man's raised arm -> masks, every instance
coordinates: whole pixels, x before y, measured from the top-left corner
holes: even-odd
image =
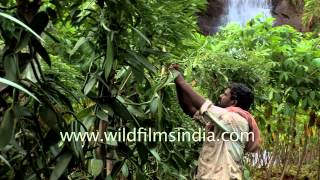
[[[202,105],[204,104],[205,100],[205,99],[194,91],[190,85],[186,82],[181,74],[181,72],[175,80],[176,87],[179,103],[185,113],[190,116],[193,117],[197,110],[199,110]]]

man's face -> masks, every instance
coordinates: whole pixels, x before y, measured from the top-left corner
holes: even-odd
[[[229,88],[225,90],[224,93],[219,96],[218,106],[225,108],[228,107],[233,106],[237,103],[236,102],[235,100],[231,100],[231,95],[230,90]]]

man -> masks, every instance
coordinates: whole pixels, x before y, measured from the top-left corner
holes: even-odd
[[[174,73],[178,74],[175,80],[176,87],[179,103],[185,113],[197,120],[206,127],[206,132],[212,131],[215,136],[215,141],[210,141],[206,139],[203,145],[198,162],[198,169],[196,177],[198,179],[218,180],[243,179],[243,157],[245,152],[254,152],[258,150],[260,141],[260,137],[259,130],[254,119],[248,111],[253,102],[254,96],[250,89],[244,85],[239,83],[231,84],[220,97],[217,105],[213,105],[211,101],[206,100],[195,92],[189,84],[187,84],[180,72],[178,65],[172,65]],[[229,136],[238,136],[232,138]],[[248,134],[250,135],[248,139]]]

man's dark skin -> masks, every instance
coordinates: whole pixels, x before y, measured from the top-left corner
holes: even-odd
[[[190,85],[185,81],[181,73],[180,72],[178,76],[175,80],[175,81],[179,103],[185,113],[191,117],[195,114],[197,110],[199,110],[204,103],[205,99],[194,91]],[[231,100],[231,99],[230,88],[226,89],[224,93],[220,95],[218,104],[216,105],[224,108],[232,106],[236,106],[237,102],[236,100]],[[179,71],[179,66],[177,65],[172,65],[171,68],[175,68],[174,69]]]

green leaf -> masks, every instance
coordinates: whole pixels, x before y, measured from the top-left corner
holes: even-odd
[[[159,96],[157,94],[153,99],[150,104],[150,111],[151,113],[155,113],[157,111],[158,107]]]
[[[54,112],[51,108],[44,106],[40,106],[39,111],[39,115],[42,120],[51,128],[56,128],[57,126],[57,117],[56,112]]]
[[[304,98],[302,101],[301,106],[302,109],[304,109],[308,108],[308,98]]]
[[[0,161],[3,161],[11,170],[12,168],[12,167],[8,161],[1,155],[0,156]]]
[[[273,90],[270,90],[268,97],[268,100],[271,100],[269,101],[273,100],[273,94],[274,94]]]
[[[108,121],[108,114],[101,110],[99,110],[96,112],[96,116],[100,119],[106,121]]]
[[[314,65],[318,68],[320,68],[320,58],[317,58],[312,60],[313,65]]]
[[[145,78],[144,75],[143,69],[139,69],[135,67],[132,67],[132,71],[136,80],[139,82],[142,82],[144,79]]]
[[[15,117],[14,113],[12,109],[8,109],[5,113],[3,119],[2,123],[1,121],[0,132],[0,149],[6,146],[10,141],[13,136],[14,130],[14,121]]]
[[[30,96],[36,100],[40,103],[40,100],[33,95],[33,94],[23,87],[16,83],[0,77],[0,83],[2,83],[13,87],[22,91],[26,93]]]
[[[140,56],[137,54],[133,52],[129,52],[135,59],[136,60],[147,69],[153,73],[156,73],[157,69],[150,63],[149,63],[145,57],[141,56]]]
[[[145,174],[140,170],[137,170],[136,173],[136,179],[139,180],[145,180],[146,178]]]
[[[85,37],[81,37],[77,42],[73,48],[70,52],[70,56],[72,56],[81,46],[82,45],[86,42],[86,38]]]
[[[180,167],[184,168],[188,168],[188,166],[182,156],[176,152],[176,153],[173,154],[173,158],[180,166]]]
[[[22,106],[18,105],[15,105],[13,108],[16,118],[19,119],[25,117],[31,117],[32,115],[31,109],[30,109],[27,107]]]
[[[151,154],[155,157],[155,158],[159,163],[161,160],[161,159],[159,155],[156,150],[157,149],[150,149]]]
[[[19,40],[15,48],[15,51],[13,52],[17,53],[27,46],[30,40],[31,35],[32,36],[31,34],[24,31],[22,31],[20,35]]]
[[[247,167],[245,167],[244,172],[244,179],[247,180],[251,180],[250,173],[250,172]]]
[[[43,47],[39,41],[33,38],[32,38],[31,42],[37,52],[47,64],[51,67],[51,62],[50,57],[48,53],[44,47]]]
[[[18,74],[19,72],[18,63],[15,57],[16,56],[5,56],[3,65],[4,63],[5,75],[6,73],[5,78],[11,81],[12,81],[16,82],[19,75]]]
[[[151,42],[150,41],[142,32],[137,29],[133,27],[132,27],[135,32],[139,35],[141,36],[139,37],[142,37],[151,47]]]
[[[60,135],[56,130],[50,129],[48,133],[46,134],[44,138],[44,143],[42,144],[46,147],[49,147],[58,143],[59,143],[60,139],[61,141],[61,137]]]
[[[103,161],[99,159],[91,159],[89,164],[90,164],[89,168],[89,172],[94,176],[96,177],[97,176],[102,172],[103,165]]]
[[[14,17],[4,13],[0,12],[0,16],[1,16],[14,22],[25,28],[26,30],[30,32],[39,39],[44,42],[45,42],[40,36],[29,27],[25,24],[19,20]]]
[[[96,84],[97,82],[97,78],[96,80],[95,76],[92,76],[85,85],[84,90],[84,95],[87,95]]]
[[[69,152],[64,152],[66,153],[62,154],[60,158],[59,158],[57,163],[50,177],[50,180],[58,180],[67,168],[72,158],[72,154]]]
[[[118,144],[118,146],[116,148],[117,153],[121,154],[125,157],[127,158],[131,158],[133,156],[133,152],[130,147],[123,142],[119,141]]]
[[[145,118],[145,113],[144,113],[142,109],[141,111],[141,107],[135,107],[131,105],[127,105],[129,106],[127,108],[130,113],[137,117],[144,118]]]
[[[112,169],[111,175],[114,179],[116,177],[122,168],[122,167],[124,163],[124,161],[117,161],[114,165]]]
[[[126,163],[124,163],[121,170],[124,176],[127,177],[129,176],[129,171],[128,167]]]
[[[106,180],[113,180],[112,176],[110,175],[109,174],[106,178]]]
[[[111,102],[110,107],[112,107],[114,112],[123,119],[125,120],[129,120],[135,123],[136,127],[140,127],[140,123],[138,121],[128,110],[126,106],[121,103],[118,99],[122,97],[117,97],[117,99],[115,99],[112,101]]]
[[[33,18],[30,24],[30,26],[37,34],[41,34],[44,30],[48,24],[49,22],[49,18],[46,12],[42,11],[38,13],[33,17]]]
[[[316,95],[315,91],[311,91],[310,93],[310,97],[313,101],[315,99]]]
[[[148,154],[149,152],[147,148],[143,143],[139,142],[137,142],[137,145],[136,143],[138,153],[141,160],[141,165],[144,165],[148,160]]]
[[[113,63],[113,46],[111,37],[108,36],[107,41],[107,50],[105,66],[104,65],[105,71],[105,79],[107,80],[112,69]]]

